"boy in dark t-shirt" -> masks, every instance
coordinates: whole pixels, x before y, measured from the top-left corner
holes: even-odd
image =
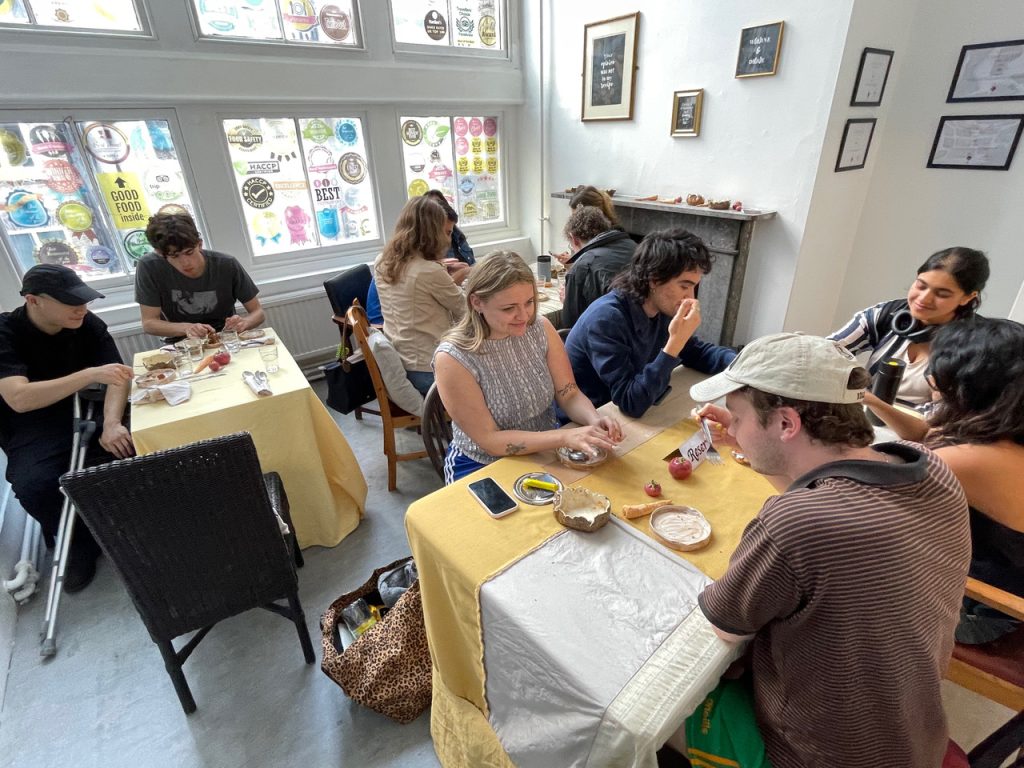
[[[242,266],[229,255],[202,249],[202,240],[191,217],[186,214],[158,214],[150,218],[145,235],[155,250],[141,259],[136,270],[135,298],[140,306],[143,330],[151,334],[166,337],[168,341],[175,341],[186,336],[204,337],[209,333],[222,330],[245,331],[259,326],[266,319],[258,297],[259,290]],[[243,317],[235,313],[235,302],[241,303],[248,314]]]
[[[121,363],[121,357],[103,321],[88,311],[87,303],[103,296],[85,284],[70,268],[50,264],[33,267],[25,274],[21,291],[26,303],[13,311],[0,314],[0,446],[7,456],[7,478],[23,508],[41,524],[45,542],[52,547],[58,530],[63,503],[57,479],[69,469],[72,446],[74,393],[92,384],[107,384],[98,443],[89,445],[88,464],[133,455],[132,438],[122,422],[133,370]],[[75,592],[85,587],[93,577],[99,550],[85,525],[75,526],[64,583],[65,592]]]

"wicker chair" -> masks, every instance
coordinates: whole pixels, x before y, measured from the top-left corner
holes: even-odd
[[[388,489],[393,492],[397,487],[397,462],[402,461],[414,460],[427,457],[427,451],[418,451],[398,454],[394,430],[410,427],[417,428],[421,427],[421,418],[402,409],[390,399],[382,374],[368,343],[370,328],[364,309],[356,303],[346,311],[345,320],[351,325],[367,365],[374,388],[383,423],[384,452],[388,462]]]
[[[439,476],[444,480],[444,462],[448,447],[452,439],[452,428],[450,418],[447,413],[435,383],[429,389],[425,399],[422,420],[422,435],[427,454],[433,467]]]
[[[276,510],[292,529],[284,488],[275,472],[263,476],[251,436],[242,432],[64,475],[60,482],[123,581],[153,641],[157,644],[186,715],[197,707],[181,667],[215,623],[259,606],[290,619],[295,625],[307,664],[314,662],[314,652],[298,596],[294,536],[282,537],[273,502],[282,502]],[[191,632],[196,633],[176,652],[171,640]]]

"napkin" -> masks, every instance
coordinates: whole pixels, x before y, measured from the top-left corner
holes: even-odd
[[[269,385],[269,381],[267,375],[264,371],[243,371],[242,376],[243,380],[257,396],[271,396],[273,393]]]
[[[174,406],[187,401],[191,398],[192,391],[190,383],[186,381],[173,381],[153,388],[139,389],[131,395],[129,399],[132,404],[154,403],[165,399],[169,405]]]

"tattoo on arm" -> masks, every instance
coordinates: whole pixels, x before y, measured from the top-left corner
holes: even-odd
[[[560,397],[564,397],[570,395],[574,391],[578,389],[577,385],[573,382],[569,382],[557,391],[556,394]]]
[[[505,452],[507,456],[511,456],[519,454],[523,452],[526,448],[525,444],[507,444]]]

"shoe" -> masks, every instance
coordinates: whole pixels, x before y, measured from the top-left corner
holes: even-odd
[[[71,594],[79,592],[91,583],[96,573],[96,562],[99,556],[99,552],[81,552],[72,550],[66,567],[63,582],[64,593]]]

